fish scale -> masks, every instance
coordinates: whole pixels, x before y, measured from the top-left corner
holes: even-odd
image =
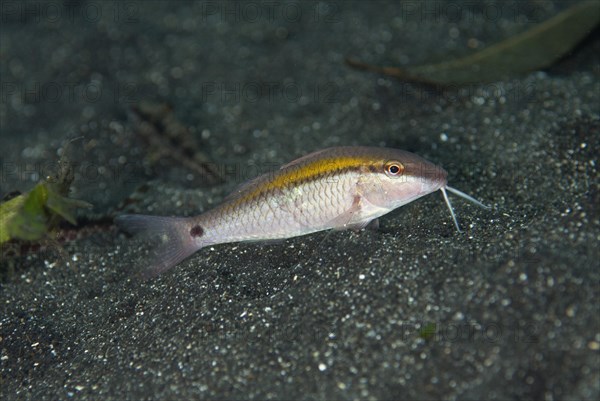
[[[351,207],[352,198],[347,195],[347,190],[352,181],[356,181],[356,175],[346,174],[334,183],[325,186],[321,180],[308,182],[296,187],[289,186],[281,189],[268,191],[255,198],[235,205],[233,210],[229,204],[214,209],[208,213],[197,217],[195,223],[205,228],[208,234],[204,239],[210,243],[231,242],[260,239],[276,239],[305,234],[321,230],[333,219]]]
[[[329,229],[361,229],[375,219],[399,207],[434,191],[441,190],[456,227],[460,229],[449,200],[446,194],[447,190],[481,206],[487,207],[468,195],[448,186],[446,171],[421,157],[403,150],[368,147],[337,147],[314,152],[288,164],[271,173],[265,174],[247,182],[215,208],[195,217],[183,218],[137,215],[124,215],[117,217],[116,222],[123,230],[131,232],[143,232],[150,241],[156,242],[150,260],[144,261],[146,269],[142,275],[147,278],[155,276],[174,266],[193,253],[206,246],[234,242],[278,239],[294,237]]]

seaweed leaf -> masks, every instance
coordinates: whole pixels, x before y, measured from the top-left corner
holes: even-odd
[[[45,225],[40,224],[40,218],[28,218],[31,210],[35,209],[35,203],[39,197],[33,190],[29,193],[20,195],[0,204],[0,244],[15,238],[29,239],[30,238],[39,238],[40,231],[45,234]],[[29,224],[24,224],[26,222]]]
[[[600,1],[592,1],[584,1],[570,8],[524,32],[463,58],[432,64],[404,68],[375,66],[350,59],[346,60],[347,64],[355,68],[389,75],[407,81],[443,86],[460,85],[476,82],[489,82],[499,80],[503,78],[549,66],[571,50],[600,23]]]
[[[68,192],[73,179],[73,170],[64,155],[59,162],[59,168],[56,174],[38,183],[29,191],[4,202],[0,203],[0,244],[13,240],[37,241],[45,238],[48,233],[54,229],[63,218],[75,225],[74,208],[83,207],[91,207],[92,205],[83,201],[67,198]]]

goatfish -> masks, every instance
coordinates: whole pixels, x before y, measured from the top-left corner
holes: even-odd
[[[129,214],[117,216],[115,223],[123,230],[132,234],[141,232],[160,243],[153,250],[151,259],[145,263],[144,278],[154,277],[170,269],[200,249],[212,245],[235,242],[285,239],[331,229],[337,230],[350,229],[359,230],[370,224],[375,224],[378,218],[425,195],[440,190],[457,230],[461,231],[446,190],[485,208],[489,207],[472,197],[447,185],[447,171],[413,153],[402,150],[372,147],[333,147],[311,153],[282,166],[279,170],[261,175],[243,184],[216,207],[195,217],[169,217]]]

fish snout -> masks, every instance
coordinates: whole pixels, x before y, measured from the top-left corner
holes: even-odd
[[[404,173],[407,180],[415,182],[420,184],[420,193],[425,194],[433,192],[447,185],[447,173],[443,168],[421,158],[418,159],[409,161],[404,164],[405,169]]]

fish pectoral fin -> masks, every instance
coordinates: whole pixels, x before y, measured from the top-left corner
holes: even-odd
[[[369,225],[373,218],[361,219],[362,202],[362,198],[360,195],[356,195],[350,208],[329,222],[328,225],[332,230],[343,230],[350,229],[358,231]]]

